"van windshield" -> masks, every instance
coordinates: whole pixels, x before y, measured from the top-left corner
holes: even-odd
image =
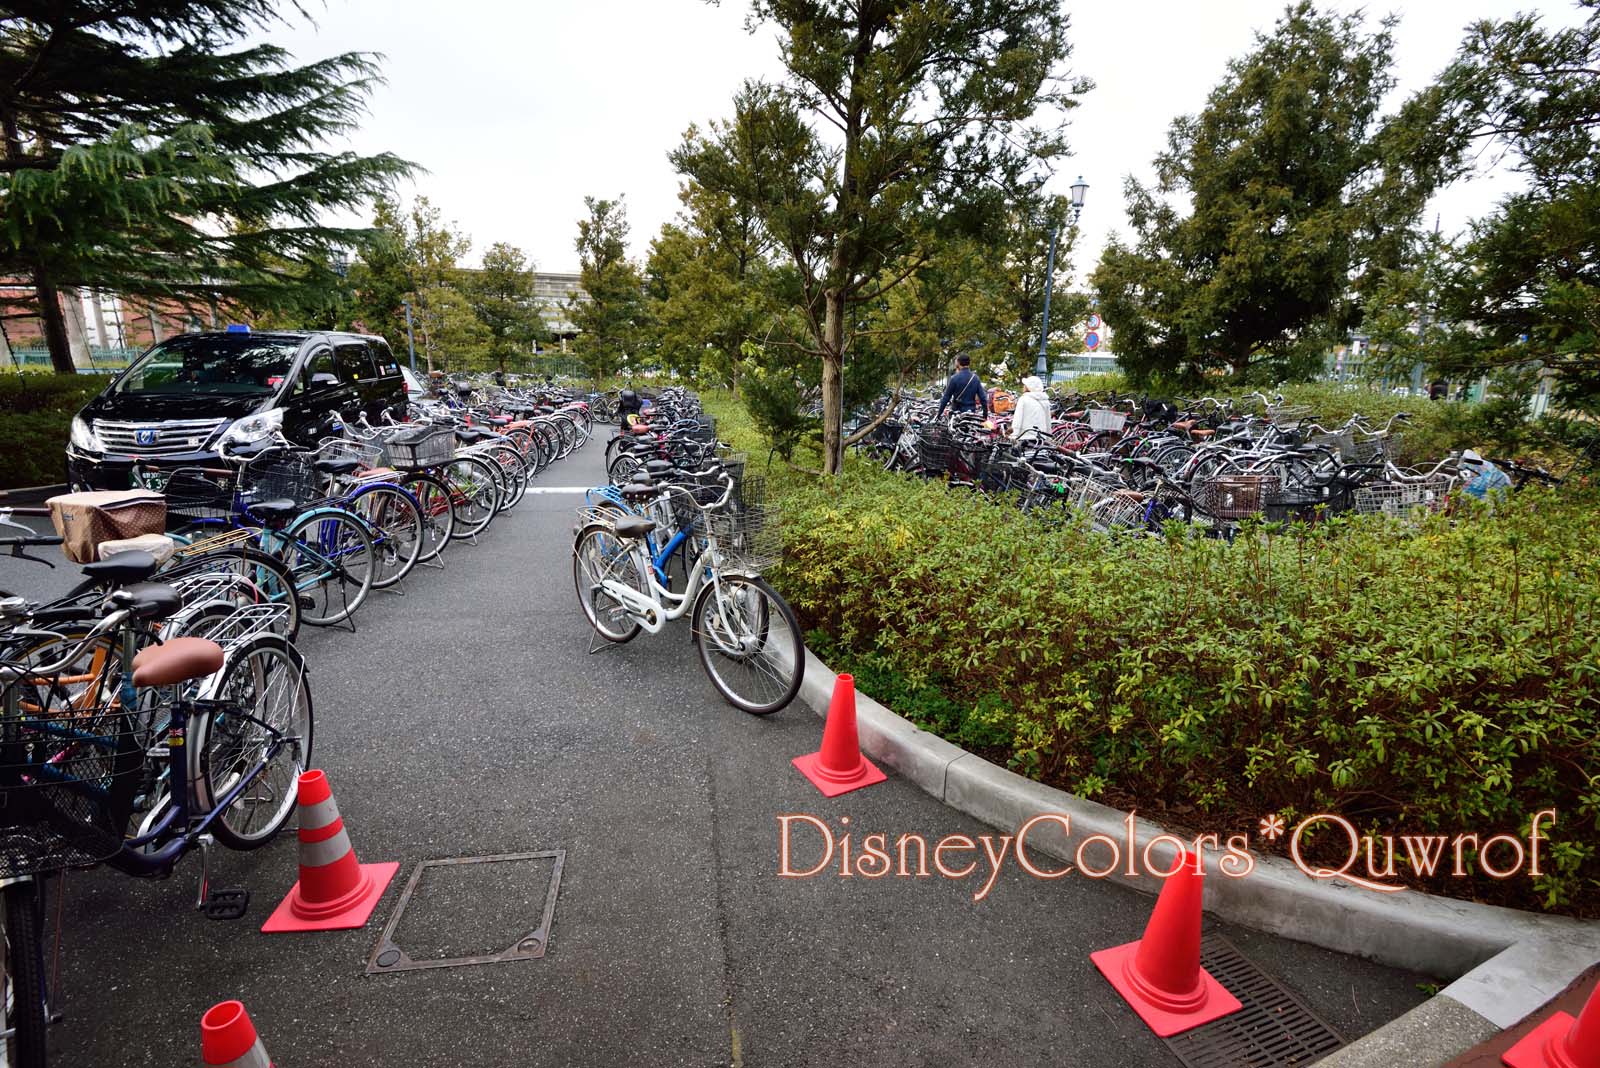
[[[193,335],[176,337],[157,346],[134,363],[113,388],[115,393],[179,395],[208,394],[265,395],[275,391],[290,371],[299,345],[298,339],[274,339],[242,335]]]

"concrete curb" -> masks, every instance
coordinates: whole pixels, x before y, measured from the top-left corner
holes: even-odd
[[[1383,1057],[1323,1061],[1328,1065],[1405,1064],[1421,1067],[1444,1063],[1494,1032],[1515,1023],[1536,1010],[1600,958],[1600,923],[1542,915],[1413,892],[1382,894],[1339,879],[1314,879],[1283,858],[1255,855],[1255,868],[1246,878],[1231,877],[1221,869],[1222,856],[1208,855],[1205,903],[1208,911],[1230,922],[1396,967],[1443,977],[1459,977],[1435,998],[1338,1054],[1355,1058],[1370,1041]],[[1163,826],[1026,779],[922,730],[858,690],[857,721],[863,751],[951,807],[1010,834],[1041,813],[1068,817],[1036,824],[1028,833],[1028,848],[1074,863],[1078,847],[1093,835],[1133,844],[1163,870],[1170,867],[1177,848]],[[837,675],[808,650],[800,699],[825,717]],[[1151,876],[1128,876],[1126,864],[1109,878],[1150,894],[1160,889]],[[1397,1043],[1405,1044],[1405,1056],[1394,1056]]]

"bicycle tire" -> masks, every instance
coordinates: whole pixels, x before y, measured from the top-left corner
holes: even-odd
[[[281,534],[286,562],[294,576],[295,588],[301,596],[311,601],[309,605],[302,603],[302,622],[313,626],[329,626],[348,620],[365,600],[372,587],[375,558],[371,538],[363,521],[357,516],[338,509],[320,508],[299,516]],[[308,593],[308,585],[323,596],[325,609],[320,609],[315,594]],[[337,609],[330,584],[335,579],[338,585]]]
[[[374,546],[373,589],[389,588],[401,581],[415,565],[422,551],[424,537],[422,516],[416,501],[400,486],[389,483],[375,483],[359,488],[346,499],[344,506],[367,523]]]
[[[454,520],[453,539],[463,540],[475,537],[489,526],[498,510],[499,502],[498,481],[493,466],[474,456],[458,456],[440,468],[439,477],[449,491]]]
[[[599,584],[602,578],[615,578],[642,593],[648,590],[648,580],[634,548],[621,540],[607,527],[595,524],[582,528],[574,539],[573,554],[574,589],[587,621],[602,638],[614,644],[624,644],[632,640],[643,630],[641,623],[620,609],[620,603],[600,590]],[[621,561],[624,553],[627,560],[613,565],[613,561]]]
[[[314,738],[313,706],[303,658],[292,644],[274,635],[261,635],[229,650],[224,664],[205,694],[207,700],[220,702],[224,707],[207,715],[196,715],[191,745],[197,765],[192,776],[201,809],[210,810],[238,781],[259,756],[248,751],[256,744],[264,747],[270,736],[263,724],[281,728],[297,741],[284,749],[257,774],[255,782],[267,787],[265,805],[247,788],[209,825],[218,841],[235,850],[255,850],[276,836],[296,807],[299,775],[309,767]],[[285,692],[292,703],[288,712],[299,722],[291,723],[264,703]],[[258,812],[267,812],[263,820],[244,830],[240,827]]]
[[[404,476],[400,484],[417,501],[424,526],[424,543],[417,562],[426,562],[438,558],[451,539],[455,523],[455,517],[448,487],[435,476],[418,470]]]
[[[43,911],[40,900],[44,893],[42,881],[24,880],[5,886],[3,895],[5,944],[4,981],[7,989],[0,991],[0,1009],[4,1014],[3,1024],[9,1034],[5,1041],[6,1064],[15,1068],[46,1068],[48,1062],[47,1017],[47,992],[43,954]]]
[[[770,715],[787,706],[798,693],[804,676],[804,649],[798,622],[790,607],[765,580],[755,576],[726,574],[718,576],[716,584],[707,583],[697,595],[691,613],[693,641],[703,669],[723,698],[744,712],[760,716]],[[753,698],[736,688],[730,677],[733,664],[748,664],[769,649],[776,655],[765,661],[773,665],[774,676],[781,684],[769,695]],[[735,609],[740,617],[733,621],[742,632],[718,634],[724,628],[724,614]],[[744,593],[727,596],[728,589],[752,591],[760,597],[758,610],[752,610]],[[723,612],[706,611],[720,591],[723,599]],[[777,624],[781,622],[784,633],[776,633]],[[737,654],[731,651],[734,645],[739,646]]]

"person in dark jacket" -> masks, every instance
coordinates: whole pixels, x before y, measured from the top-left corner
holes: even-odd
[[[957,357],[958,370],[948,379],[935,419],[941,417],[947,404],[956,412],[970,413],[981,409],[986,417],[989,413],[987,395],[977,375],[970,369],[971,355],[963,354]]]

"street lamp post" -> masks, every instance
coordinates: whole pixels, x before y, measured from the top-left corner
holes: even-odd
[[[410,368],[415,376],[417,370],[416,366],[413,327],[410,300],[402,301],[406,316],[407,334]]]
[[[1036,374],[1042,379],[1049,374],[1047,350],[1050,305],[1053,288],[1054,259],[1059,230],[1058,226],[1052,233],[1048,256],[1040,347],[1036,364]],[[1070,188],[1071,220],[1075,226],[1081,214],[1088,186],[1080,175]]]

